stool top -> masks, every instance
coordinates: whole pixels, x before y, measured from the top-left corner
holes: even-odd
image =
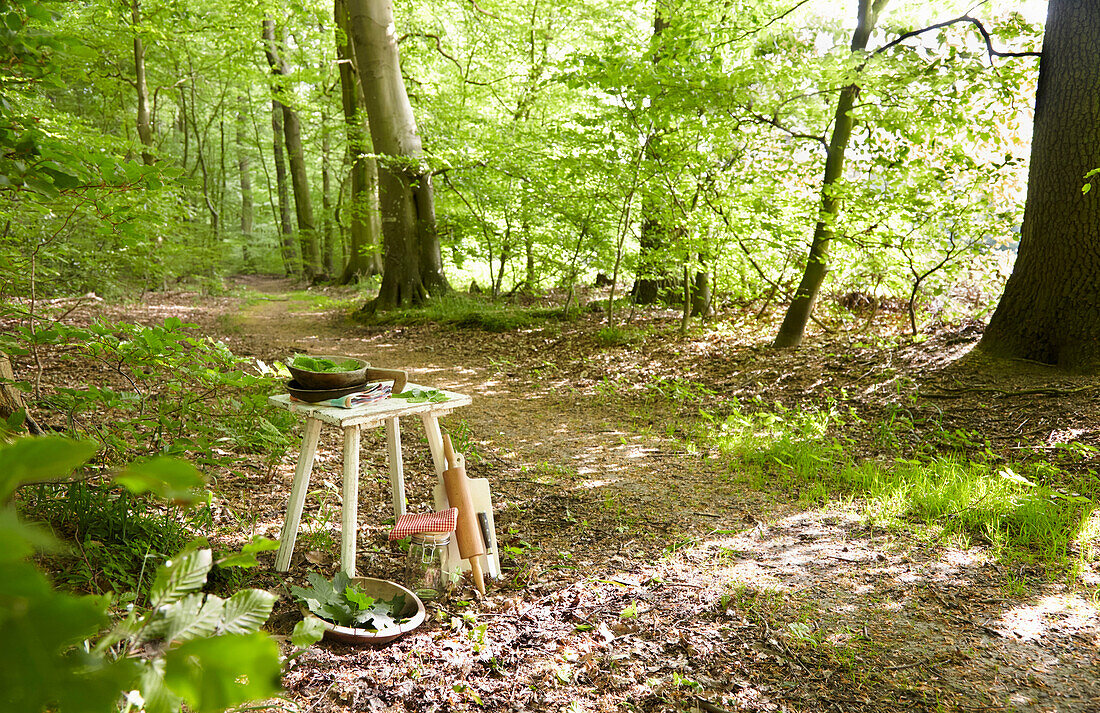
[[[387,419],[400,416],[430,413],[443,414],[472,403],[470,396],[446,390],[438,389],[447,399],[433,402],[428,401],[416,402],[392,397],[350,409],[293,401],[289,394],[280,394],[269,398],[269,403],[299,415],[341,427],[360,425],[377,425]],[[422,390],[430,388],[408,382],[404,390],[418,389]]]

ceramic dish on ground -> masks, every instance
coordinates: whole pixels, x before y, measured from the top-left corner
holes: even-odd
[[[351,579],[365,594],[376,599],[390,599],[399,593],[405,595],[405,604],[400,617],[408,619],[397,625],[375,630],[355,628],[336,624],[315,616],[303,604],[301,608],[304,616],[318,618],[325,626],[324,638],[344,643],[378,645],[388,643],[418,627],[425,620],[426,612],[423,602],[411,591],[403,586],[391,581],[366,577],[356,577]]]

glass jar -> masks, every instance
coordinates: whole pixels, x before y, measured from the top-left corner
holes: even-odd
[[[412,591],[424,602],[447,597],[457,579],[449,558],[449,546],[451,539],[451,533],[417,533],[412,535],[405,566],[405,586]]]

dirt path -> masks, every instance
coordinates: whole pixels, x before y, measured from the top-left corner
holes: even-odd
[[[795,494],[751,487],[731,476],[723,462],[686,449],[680,428],[697,407],[669,399],[646,402],[607,390],[614,357],[570,349],[571,331],[500,335],[423,327],[371,330],[344,323],[338,310],[298,310],[284,282],[249,279],[247,287],[262,294],[247,304],[216,300],[199,323],[223,336],[236,351],[268,360],[300,350],[361,356],[380,366],[406,368],[414,382],[472,394],[475,402],[444,421],[467,452],[471,474],[490,478],[506,572],[485,601],[455,601],[434,609],[432,622],[386,649],[364,650],[325,644],[304,654],[286,680],[298,711],[443,711],[479,708],[500,711],[706,710],[873,711],[1100,711],[1100,638],[1095,591],[1045,581],[1025,568],[1008,570],[978,548],[964,550],[869,526],[858,504],[807,505]],[[295,571],[331,568],[338,532],[339,446],[335,432],[325,432]],[[384,541],[388,496],[380,435],[369,434],[364,449],[365,480],[361,492],[360,573],[397,577],[403,556]],[[291,453],[270,483],[253,482],[248,492],[260,532],[275,537],[292,474]],[[431,467],[424,441],[410,423],[404,435],[410,508],[427,508]],[[714,388],[733,391],[746,372],[735,370],[744,353],[729,355],[731,374]],[[294,614],[287,605],[275,626],[290,627]],[[685,347],[685,374],[696,365]],[[647,361],[639,369],[666,367]]]

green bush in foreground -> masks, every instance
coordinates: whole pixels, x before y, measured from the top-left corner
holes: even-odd
[[[226,599],[200,592],[213,565],[211,550],[200,545],[179,553],[158,570],[150,589],[148,609],[130,607],[125,617],[113,622],[110,596],[78,596],[55,590],[29,559],[34,552],[59,546],[48,533],[20,521],[9,499],[23,482],[67,477],[95,453],[96,443],[52,437],[20,439],[0,448],[0,564],[0,682],[0,709],[8,713],[38,713],[47,710],[63,713],[99,713],[115,708],[131,713],[176,713],[185,705],[197,713],[217,712],[250,700],[268,697],[280,692],[281,660],[276,643],[259,629],[266,621],[277,597],[260,589],[243,590]],[[114,480],[135,493],[169,494],[177,500],[204,498],[202,478],[192,465],[169,459],[156,459],[129,467]],[[255,565],[255,553],[276,543],[256,540],[241,553],[222,562],[223,567]],[[306,645],[320,634],[298,631],[295,638],[298,645]]]

